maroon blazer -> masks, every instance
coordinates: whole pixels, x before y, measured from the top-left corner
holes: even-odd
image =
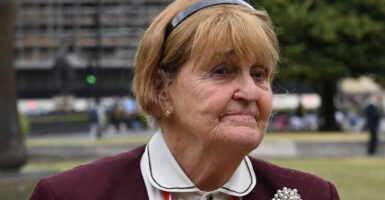
[[[148,200],[147,193],[140,169],[140,160],[146,146],[141,146],[131,151],[120,154],[116,156],[103,158],[89,164],[80,166],[65,172],[46,178],[41,179],[37,184],[33,192],[30,197],[30,200]],[[257,183],[253,191],[242,199],[247,200],[271,200],[278,189],[287,188],[297,189],[303,200],[339,200],[338,194],[333,184],[313,175],[290,169],[279,167],[261,160],[250,157],[257,179]]]

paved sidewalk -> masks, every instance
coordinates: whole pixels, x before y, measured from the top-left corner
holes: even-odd
[[[255,150],[251,154],[252,156],[270,158],[288,158],[311,157],[360,157],[367,156],[366,151],[366,142],[358,141],[352,141],[344,142],[338,141],[334,142],[326,141],[317,142],[313,141],[305,141],[307,142],[299,141],[283,141],[279,142],[262,142],[261,146]],[[378,152],[375,156],[385,156],[385,142],[381,142],[379,145]]]
[[[92,159],[117,154],[131,149],[144,144],[148,141],[156,130],[148,130],[144,131],[130,131],[123,133],[117,134],[110,131],[99,142],[89,137],[87,133],[81,132],[67,136],[59,135],[55,135],[31,138],[29,142],[28,149],[31,159],[41,160],[42,159],[52,160],[73,159]],[[256,157],[273,158],[315,157],[349,157],[366,156],[366,140],[358,139],[343,140],[339,139],[334,141],[329,139],[328,140],[318,139],[314,136],[314,140],[311,139],[311,135],[307,135],[310,139],[304,140],[270,140],[268,135],[258,148],[249,154]],[[377,156],[385,156],[385,141],[381,141],[379,145]]]

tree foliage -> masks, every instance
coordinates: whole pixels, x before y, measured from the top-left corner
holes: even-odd
[[[320,116],[325,122],[323,126],[323,130],[335,130],[336,126],[334,116],[335,107],[333,101],[336,90],[336,84],[341,78],[369,75],[385,86],[385,45],[385,1],[371,0],[346,0],[342,1],[332,0],[305,0],[301,1],[295,0],[250,0],[251,3],[268,11],[276,27],[281,48],[281,61],[278,75],[276,76],[279,82],[283,83],[295,80],[301,82],[306,81],[321,95],[322,101]]]
[[[302,1],[292,0],[254,0],[256,6],[260,5],[268,11],[277,29],[281,47],[282,62],[278,78],[284,80],[295,78],[299,78],[314,83],[318,83],[326,81],[330,82],[334,82],[344,77],[368,74],[378,79],[384,78],[380,74],[385,72],[385,1],[371,0],[346,0],[342,1],[330,0],[316,1],[318,0],[306,0]]]

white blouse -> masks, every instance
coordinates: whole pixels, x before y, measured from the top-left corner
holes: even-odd
[[[240,197],[247,195],[254,187],[257,181],[250,161],[248,157],[245,157],[227,183],[226,183],[221,187],[213,191],[207,192],[199,190],[186,175],[180,167],[172,155],[165,142],[161,131],[157,131],[149,142],[141,159],[141,170],[148,194],[150,200],[163,200],[162,191],[165,191],[171,194],[173,200],[196,200],[200,199],[205,200],[209,199],[222,200],[230,199],[231,196]]]

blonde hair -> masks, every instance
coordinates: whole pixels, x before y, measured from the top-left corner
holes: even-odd
[[[176,0],[158,15],[144,34],[138,48],[134,64],[135,70],[133,85],[133,90],[139,104],[147,114],[153,117],[157,123],[162,119],[164,111],[162,105],[161,94],[166,85],[174,79],[183,63],[190,58],[198,58],[204,50],[221,48],[224,44],[230,44],[233,48],[237,56],[248,58],[257,58],[260,64],[271,69],[271,81],[276,67],[279,60],[279,46],[273,26],[267,12],[262,10],[255,10],[244,6],[223,4],[205,8],[195,13],[187,18],[171,32],[165,40],[166,25],[182,10],[197,0]]]

